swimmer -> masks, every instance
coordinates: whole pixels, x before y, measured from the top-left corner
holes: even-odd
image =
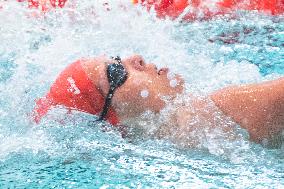
[[[145,111],[150,111],[157,115],[161,114],[171,103],[183,96],[189,97],[192,100],[185,102],[181,102],[176,108],[168,109],[167,119],[154,134],[159,138],[166,138],[172,140],[173,142],[188,143],[188,146],[192,146],[191,141],[187,141],[190,134],[194,129],[203,130],[204,125],[192,119],[198,117],[202,120],[210,121],[211,128],[222,127],[218,121],[215,112],[221,111],[226,117],[230,117],[232,121],[239,125],[249,133],[250,140],[260,144],[264,140],[269,140],[283,132],[284,128],[284,78],[279,79],[258,84],[253,84],[227,87],[216,91],[203,98],[186,93],[184,89],[184,79],[179,75],[169,74],[169,68],[164,68],[158,69],[154,64],[146,63],[142,57],[138,55],[134,55],[122,60],[118,57],[112,58],[102,56],[91,59],[81,59],[70,65],[60,74],[50,89],[46,96],[38,100],[34,112],[34,120],[38,123],[47,113],[52,108],[58,106],[63,106],[69,110],[76,110],[93,114],[98,116],[100,120],[105,120],[114,125],[124,124],[127,130],[127,125],[132,120],[140,121],[139,120]],[[208,108],[210,103],[213,103],[215,108]],[[224,127],[224,131],[231,129],[228,127]]]

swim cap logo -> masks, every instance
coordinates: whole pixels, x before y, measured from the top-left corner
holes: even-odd
[[[80,94],[80,90],[79,89],[76,85],[74,79],[72,77],[68,77],[67,79],[68,83],[69,81],[70,87],[71,88],[67,89],[68,91],[73,93],[77,95]]]

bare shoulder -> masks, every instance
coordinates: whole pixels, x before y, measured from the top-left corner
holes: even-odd
[[[224,113],[232,118],[242,127],[248,130],[250,134],[251,139],[257,142],[261,142],[263,138],[271,138],[275,135],[283,130],[284,118],[283,111],[284,113],[284,78],[274,80],[261,83],[247,85],[235,86],[228,87],[217,91],[211,94],[211,98],[214,102]]]

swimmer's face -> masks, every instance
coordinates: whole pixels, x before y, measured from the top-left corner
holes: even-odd
[[[178,75],[173,75],[169,78],[169,69],[165,68],[159,69],[153,64],[147,64],[142,57],[138,55],[135,55],[122,60],[122,63],[127,71],[128,73],[128,77],[125,83],[120,87],[116,91],[112,100],[112,104],[120,115],[121,116],[136,116],[147,110],[150,110],[154,112],[159,112],[165,105],[165,99],[171,100],[177,96],[177,95],[183,91],[184,80]],[[104,64],[114,62],[116,61],[106,58],[100,61],[104,61]],[[104,86],[107,86],[104,90],[104,93],[108,92],[108,83],[104,83]],[[102,71],[103,73],[106,78],[106,71]],[[106,70],[106,65],[104,69]]]

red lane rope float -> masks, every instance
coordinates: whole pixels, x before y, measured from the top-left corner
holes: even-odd
[[[132,0],[133,4],[140,3],[145,6],[149,9],[154,8],[156,12],[158,17],[162,17],[168,16],[172,18],[176,18],[182,14],[185,8],[189,7],[189,12],[185,14],[184,19],[194,20],[198,17],[206,18],[210,18],[215,15],[225,14],[233,11],[240,10],[254,10],[267,13],[274,15],[284,14],[284,0],[221,0],[217,1],[209,0]]]
[[[219,6],[222,7],[237,9],[252,10],[256,10],[258,11],[271,13],[273,15],[283,14],[284,12],[284,0],[251,0],[247,1],[241,0],[223,0],[223,1],[218,3]]]
[[[43,10],[41,11],[46,11],[50,9],[51,8],[62,8],[64,7],[66,2],[68,1],[66,0],[18,0],[18,2],[23,2],[27,1],[28,3],[28,7],[31,8],[37,8]]]
[[[133,4],[141,3],[149,9],[153,6],[156,11],[158,16],[161,17],[169,16],[176,19],[179,15],[183,12],[185,8],[189,6],[193,11],[184,17],[190,17],[197,13],[199,14],[202,13],[206,17],[211,17],[217,14],[224,14],[231,11],[236,10],[255,10],[263,12],[267,12],[273,15],[278,15],[284,13],[284,0],[218,0],[220,1],[212,0],[131,0]],[[44,11],[49,9],[50,7],[57,8],[63,8],[68,0],[17,0],[18,2],[22,2],[27,1],[30,8],[40,8]]]

